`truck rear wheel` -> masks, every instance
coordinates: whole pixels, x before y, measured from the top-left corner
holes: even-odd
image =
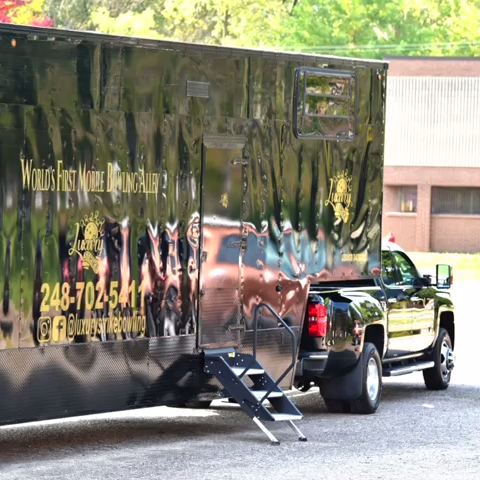
[[[440,328],[438,337],[433,350],[433,360],[435,363],[434,367],[424,370],[423,375],[426,387],[431,390],[444,390],[448,388],[451,377],[451,373],[454,367],[454,358],[452,344],[449,334],[445,329]]]
[[[365,343],[363,352],[360,360],[362,372],[362,393],[360,397],[354,400],[350,401],[351,412],[359,414],[374,414],[379,405],[382,389],[382,367],[379,354],[374,344],[370,343]]]

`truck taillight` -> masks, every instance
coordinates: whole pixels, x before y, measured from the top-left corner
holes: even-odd
[[[324,337],[327,332],[327,310],[324,304],[317,303],[315,304],[308,304],[308,328],[309,336],[316,337]]]

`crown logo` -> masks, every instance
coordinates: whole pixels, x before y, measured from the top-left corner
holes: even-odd
[[[325,202],[325,206],[330,205],[333,207],[335,217],[340,220],[346,223],[350,217],[350,213],[349,209],[352,205],[352,196],[351,192],[352,188],[351,184],[352,176],[347,174],[347,169],[331,178],[330,181],[329,196]]]
[[[103,249],[103,239],[104,231],[103,227],[105,220],[99,218],[98,211],[85,216],[80,222],[76,223],[76,228],[75,239],[72,247],[69,251],[69,255],[77,253],[82,259],[85,270],[91,268],[97,274],[99,270],[99,256]],[[80,238],[80,233],[83,233],[83,238]]]

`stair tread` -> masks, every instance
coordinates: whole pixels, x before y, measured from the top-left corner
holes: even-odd
[[[266,390],[251,390],[252,394],[258,399],[260,399],[264,397],[267,392]],[[280,397],[284,396],[284,392],[272,391],[267,398],[273,398]]]
[[[265,373],[266,372],[262,369],[256,368],[251,368],[247,370],[246,375],[260,375]],[[236,375],[240,375],[245,369],[246,368],[240,367],[232,367],[232,369]]]
[[[204,352],[206,356],[213,356],[213,357],[226,354],[236,353],[236,352],[235,348],[231,347],[225,347],[223,348],[206,348],[205,347]]]
[[[271,414],[272,416],[274,421],[287,421],[300,420],[304,417],[301,415],[290,414],[280,413],[273,413]]]

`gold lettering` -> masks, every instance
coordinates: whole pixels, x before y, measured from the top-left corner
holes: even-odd
[[[144,173],[145,179],[145,193],[155,193],[153,187],[153,179],[155,174],[151,173],[146,173],[145,175]]]
[[[365,253],[360,253],[358,254],[342,254],[341,257],[341,261],[344,262],[364,262],[368,261],[368,255]]]
[[[67,334],[70,341],[73,341],[76,336],[85,335],[92,335],[108,334],[132,333],[136,332],[140,334],[145,334],[146,330],[146,317],[138,315],[125,317],[119,316],[112,316],[108,318],[99,318],[80,319],[76,315],[70,314],[67,325]]]
[[[72,246],[69,250],[69,255],[78,254],[82,259],[83,257],[81,251],[86,252],[92,252],[90,251],[98,252],[103,250],[103,238],[99,237],[79,240],[80,225],[77,222],[76,227],[75,238]]]
[[[153,173],[151,174],[152,180],[152,186],[151,190],[153,190],[149,193],[157,193],[157,176],[158,174]]]
[[[108,163],[107,168],[107,185],[106,190],[107,192],[111,192],[113,189],[113,165],[110,163]]]
[[[343,203],[345,204],[345,208],[348,208],[351,204],[351,194],[347,193],[335,193],[333,196],[333,203]]]
[[[32,159],[28,160],[21,158],[21,167],[23,188],[34,191],[47,191],[70,192],[78,189],[88,193],[92,192],[99,193],[116,191],[129,194],[130,193],[157,194],[160,186],[160,173],[148,173],[143,170],[133,172],[123,171],[115,171],[113,163],[107,163],[107,171],[87,170],[86,164],[80,164],[78,170],[65,168],[64,160],[57,160],[55,168],[34,168]],[[341,203],[347,206],[352,205],[351,194],[335,192],[334,183],[331,179],[329,196],[324,204]]]
[[[334,181],[331,177],[330,181],[330,185],[329,194],[327,200],[325,200],[325,206],[329,205],[329,204],[333,205],[330,199],[332,198],[332,194],[334,183]]]
[[[57,163],[57,185],[58,191],[69,192],[76,190],[76,170],[67,170],[63,168],[63,161],[59,160]]]
[[[27,165],[26,160],[22,158],[21,160],[21,164],[23,183],[23,188],[25,189],[29,189],[30,187],[30,183],[32,166],[33,160],[30,160]]]
[[[145,174],[143,170],[142,170],[140,178],[140,184],[139,189],[141,193],[146,193],[145,176]]]
[[[79,170],[79,186],[80,190],[87,192],[104,192],[104,181],[105,171],[96,171],[86,170],[86,165],[80,165]]]
[[[107,330],[106,328],[106,333],[113,333],[114,331],[114,319],[113,317],[109,317],[108,321]]]
[[[138,187],[139,187],[137,178],[138,176],[138,175],[136,172],[134,175],[133,188],[133,192],[136,193],[138,192]]]
[[[58,191],[62,191],[62,169],[63,161],[59,160],[58,162],[57,160],[57,187]]]
[[[325,201],[325,206],[330,205],[333,207],[335,218],[336,218],[346,223],[350,217],[350,213],[349,209],[352,205],[352,198],[351,189],[352,191],[351,181],[352,177],[348,175],[346,170],[330,179],[330,185],[327,199]]]
[[[79,236],[80,226],[78,222],[76,225],[75,241],[74,239],[73,245],[69,250],[69,252],[68,252],[70,256],[74,254],[74,253],[78,254],[80,258],[84,258],[83,257],[82,253],[78,251],[77,247],[78,243],[78,238]]]
[[[50,168],[33,168],[33,160],[28,161],[22,158],[21,161],[23,188],[34,191],[44,191],[55,190],[55,178],[54,171]]]
[[[160,180],[160,174],[154,173],[147,173],[143,170],[136,172],[114,171],[113,165],[110,162],[107,166],[106,191],[109,192],[116,190],[126,193],[158,193],[158,191]]]

